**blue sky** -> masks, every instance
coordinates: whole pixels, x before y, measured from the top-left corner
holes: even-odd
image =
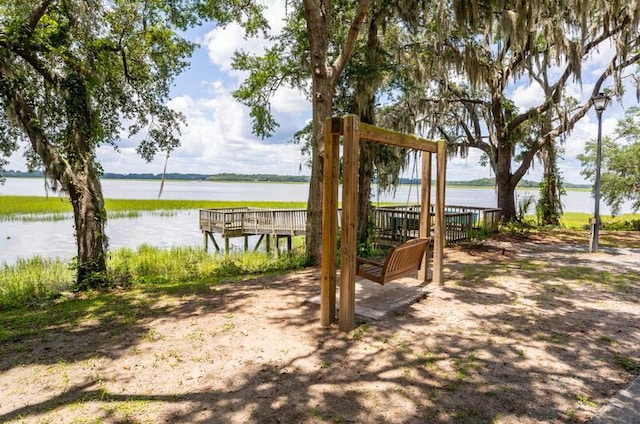
[[[245,40],[241,29],[236,25],[220,28],[208,24],[187,32],[188,37],[200,45],[193,55],[190,68],[176,79],[170,105],[186,116],[187,124],[182,130],[182,145],[172,153],[168,163],[168,172],[213,174],[230,172],[239,173],[269,173],[291,175],[307,175],[311,172],[304,164],[306,159],[300,155],[300,146],[287,143],[293,134],[302,127],[311,115],[311,105],[302,94],[290,89],[284,89],[277,93],[270,106],[280,126],[272,138],[262,140],[251,133],[251,121],[248,109],[233,99],[232,94],[244,77],[242,73],[232,70],[230,64],[233,51],[241,48],[258,54],[266,44],[265,40]],[[135,140],[122,140],[119,153],[107,146],[100,149],[98,155],[105,171],[120,173],[161,173],[165,162],[162,155],[149,164],[139,158],[135,152]],[[597,118],[592,109],[577,125],[564,144],[565,155],[559,166],[567,182],[583,183],[579,163],[574,157],[583,151],[586,140],[597,136]],[[472,149],[467,159],[451,159],[448,164],[448,179],[465,180],[491,176],[490,168],[481,167],[478,162],[480,156],[476,149]],[[604,49],[584,64],[582,84],[575,83],[568,87],[573,96],[584,102],[591,95],[593,77],[605,66],[611,50]],[[512,97],[517,105],[523,108],[539,103],[542,92],[526,80],[513,88]],[[603,115],[603,135],[613,134],[617,120],[623,115],[623,106],[615,101]],[[284,11],[284,0],[270,2],[268,16],[274,33],[280,29]],[[21,154],[15,154],[7,169],[26,169]],[[537,163],[526,179],[539,180],[542,166]],[[628,93],[624,100],[625,108],[636,104],[634,93]]]

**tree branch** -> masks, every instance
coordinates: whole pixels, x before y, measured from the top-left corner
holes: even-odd
[[[33,149],[37,152],[50,175],[55,181],[62,181],[62,177],[66,174],[69,164],[49,142],[46,135],[42,129],[40,121],[32,108],[31,108],[19,89],[5,86],[0,93],[7,101],[11,108],[31,142]],[[0,60],[0,80],[7,81],[15,80],[10,68],[5,60]]]
[[[564,71],[553,87],[551,96],[544,101],[541,105],[531,108],[519,115],[510,122],[507,128],[508,131],[512,131],[524,122],[547,111],[552,105],[557,103],[569,78],[573,75],[575,70],[569,61]],[[585,46],[583,54],[583,57],[596,48],[603,42],[624,29],[624,23],[609,31],[605,32]],[[610,76],[615,70],[613,70],[606,76]],[[620,66],[617,70],[621,70]]]
[[[341,52],[334,62],[333,65],[334,71],[331,77],[331,82],[333,86],[341,74],[347,62],[353,53],[361,26],[365,18],[371,4],[371,0],[360,0],[360,4],[353,20],[350,26],[349,32]]]
[[[26,62],[41,76],[49,83],[55,86],[58,86],[61,80],[61,77],[53,71],[47,68],[43,62],[33,55],[31,51],[22,48],[14,49],[14,53],[24,60]]]
[[[29,36],[31,35],[37,26],[40,20],[52,2],[52,0],[43,0],[42,2],[34,7],[30,13],[29,18],[27,22],[27,27]]]

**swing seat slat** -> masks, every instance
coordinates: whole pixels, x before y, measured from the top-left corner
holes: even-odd
[[[417,271],[421,268],[422,260],[430,240],[429,237],[409,240],[393,248],[382,262],[373,261],[365,258],[356,257],[356,274],[364,278],[378,283],[382,285],[388,282],[402,277]]]

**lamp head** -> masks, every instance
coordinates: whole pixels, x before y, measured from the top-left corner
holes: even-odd
[[[599,113],[603,112],[606,108],[607,107],[610,100],[610,97],[601,92],[597,95],[593,97],[592,97],[591,101],[596,111]]]

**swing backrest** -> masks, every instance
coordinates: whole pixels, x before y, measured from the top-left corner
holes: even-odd
[[[430,238],[419,238],[410,240],[395,247],[388,254],[383,263],[377,263],[359,258],[357,258],[357,274],[365,278],[382,284],[402,277],[417,271],[421,268],[422,260],[429,242]]]

